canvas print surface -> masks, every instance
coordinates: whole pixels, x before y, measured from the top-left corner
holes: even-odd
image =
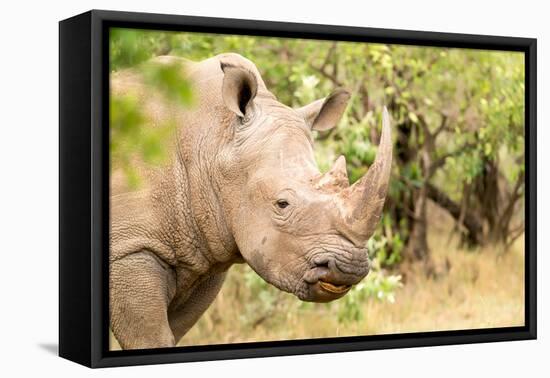
[[[525,66],[524,53],[434,47],[112,28],[109,35],[110,231],[109,284],[110,350],[184,346],[521,326],[525,324],[524,291]]]

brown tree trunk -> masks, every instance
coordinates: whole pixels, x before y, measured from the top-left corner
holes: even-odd
[[[483,244],[483,227],[477,216],[471,211],[467,209],[464,212],[459,204],[454,201],[446,194],[438,188],[433,185],[428,183],[426,184],[427,196],[440,207],[447,211],[465,230],[463,233],[466,244],[470,247],[472,247]]]
[[[503,230],[499,230],[500,210],[501,194],[498,181],[498,173],[497,162],[484,158],[483,161],[483,168],[481,174],[477,176],[474,182],[474,189],[475,203],[473,207],[479,212],[480,218],[486,220],[488,233],[486,236],[487,242],[498,242],[501,238]]]
[[[420,188],[414,191],[414,209],[412,227],[408,242],[406,248],[406,257],[422,263],[425,272],[427,276],[435,276],[435,271],[428,243],[428,229],[427,206],[428,199],[427,194],[427,182],[424,181]],[[428,135],[424,135],[425,142],[420,153],[420,162],[422,175],[425,180],[430,176],[431,166],[431,151],[432,145]]]
[[[487,243],[503,245],[507,249],[513,242],[518,237],[523,233],[524,227],[522,218],[517,226],[513,226],[514,220],[518,218],[516,211],[523,195],[523,191],[525,186],[524,179],[524,172],[519,175],[516,182],[511,186],[506,180],[502,178],[502,174],[499,168],[499,160],[485,158],[483,162],[483,172],[476,178],[475,185],[475,190],[473,203],[475,208],[477,208],[481,218],[485,220],[487,225],[487,231],[485,237]]]
[[[409,238],[406,245],[405,252],[405,259],[410,263],[418,262],[422,264],[424,271],[427,276],[435,276],[435,271],[428,243],[427,205],[428,200],[426,186],[424,186],[418,190],[415,203],[414,220]]]

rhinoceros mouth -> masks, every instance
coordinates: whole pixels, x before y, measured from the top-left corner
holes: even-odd
[[[345,293],[351,289],[351,285],[338,285],[328,282],[324,281],[320,279],[318,282],[320,287],[324,290],[330,293],[337,294],[341,294]]]

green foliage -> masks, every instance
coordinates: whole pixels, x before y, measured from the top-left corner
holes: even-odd
[[[146,163],[151,164],[158,165],[162,163],[166,157],[164,151],[174,128],[173,124],[169,123],[164,125],[160,125],[155,129],[143,127],[146,123],[146,119],[141,111],[136,98],[130,95],[126,96],[112,96],[110,99],[110,126],[111,132],[110,145],[111,163],[124,169],[127,177],[129,186],[136,189],[140,183],[140,178],[136,171],[136,168],[134,163],[136,158]]]
[[[255,323],[272,313],[276,307],[278,299],[280,295],[277,290],[275,290],[271,287],[253,271],[250,269],[244,273],[244,282],[250,293],[255,299],[254,301],[246,301],[245,310],[240,317],[241,322],[247,325],[254,326]]]
[[[373,300],[387,301],[394,304],[396,298],[395,293],[398,288],[402,287],[401,279],[401,275],[387,275],[379,266],[375,266],[372,272],[364,280],[354,287],[336,304],[338,307],[338,318],[341,323],[358,322],[364,319],[361,309],[366,300]]]
[[[383,266],[392,266],[400,262],[402,258],[402,253],[405,246],[405,243],[400,233],[396,233],[388,237],[378,230],[373,237],[367,242],[367,246],[370,256],[375,257],[377,263]],[[384,215],[381,221],[383,228],[387,228],[391,227],[391,218]]]
[[[163,65],[159,65],[143,64],[140,68],[144,75],[147,84],[161,93],[168,99],[182,106],[188,106],[192,104],[193,98],[191,84],[185,79],[184,68],[180,63],[175,62]]]
[[[111,71],[117,71],[123,68],[133,67],[157,55],[162,55],[169,51],[170,33],[162,32],[133,29],[115,28],[110,28],[110,67]]]
[[[139,102],[138,98],[130,93],[123,96],[110,96],[110,142],[111,166],[122,168],[127,178],[128,185],[132,188],[137,188],[140,184],[140,179],[135,166],[136,161],[154,165],[162,164],[167,158],[167,146],[171,144],[170,137],[174,135],[175,121],[169,120],[153,128],[148,126],[147,116],[143,110],[144,104]],[[166,53],[171,49],[170,43],[175,34],[159,32],[115,28],[110,30],[110,68],[113,73],[125,68],[131,68],[142,75],[144,84],[150,86],[152,93],[157,92],[168,100],[182,107],[191,105],[193,101],[192,88],[189,82],[185,77],[184,67],[178,62],[172,62],[161,65],[147,63],[149,59],[158,55]]]

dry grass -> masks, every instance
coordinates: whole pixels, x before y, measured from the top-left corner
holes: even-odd
[[[468,251],[458,248],[455,238],[450,236],[450,222],[444,215],[435,213],[430,231],[430,244],[435,265],[441,274],[436,278],[427,278],[417,266],[408,267],[405,285],[397,290],[395,303],[383,302],[372,298],[360,305],[363,316],[361,320],[341,322],[336,315],[343,303],[321,304],[304,304],[292,296],[270,287],[264,290],[273,297],[269,307],[262,306],[262,298],[256,298],[245,282],[246,266],[237,266],[231,269],[225,284],[216,300],[190,332],[181,340],[180,345],[212,344],[357,335],[365,335],[514,326],[524,325],[524,251],[522,238],[507,252],[490,247],[474,251]],[[113,348],[119,347],[113,337]]]

